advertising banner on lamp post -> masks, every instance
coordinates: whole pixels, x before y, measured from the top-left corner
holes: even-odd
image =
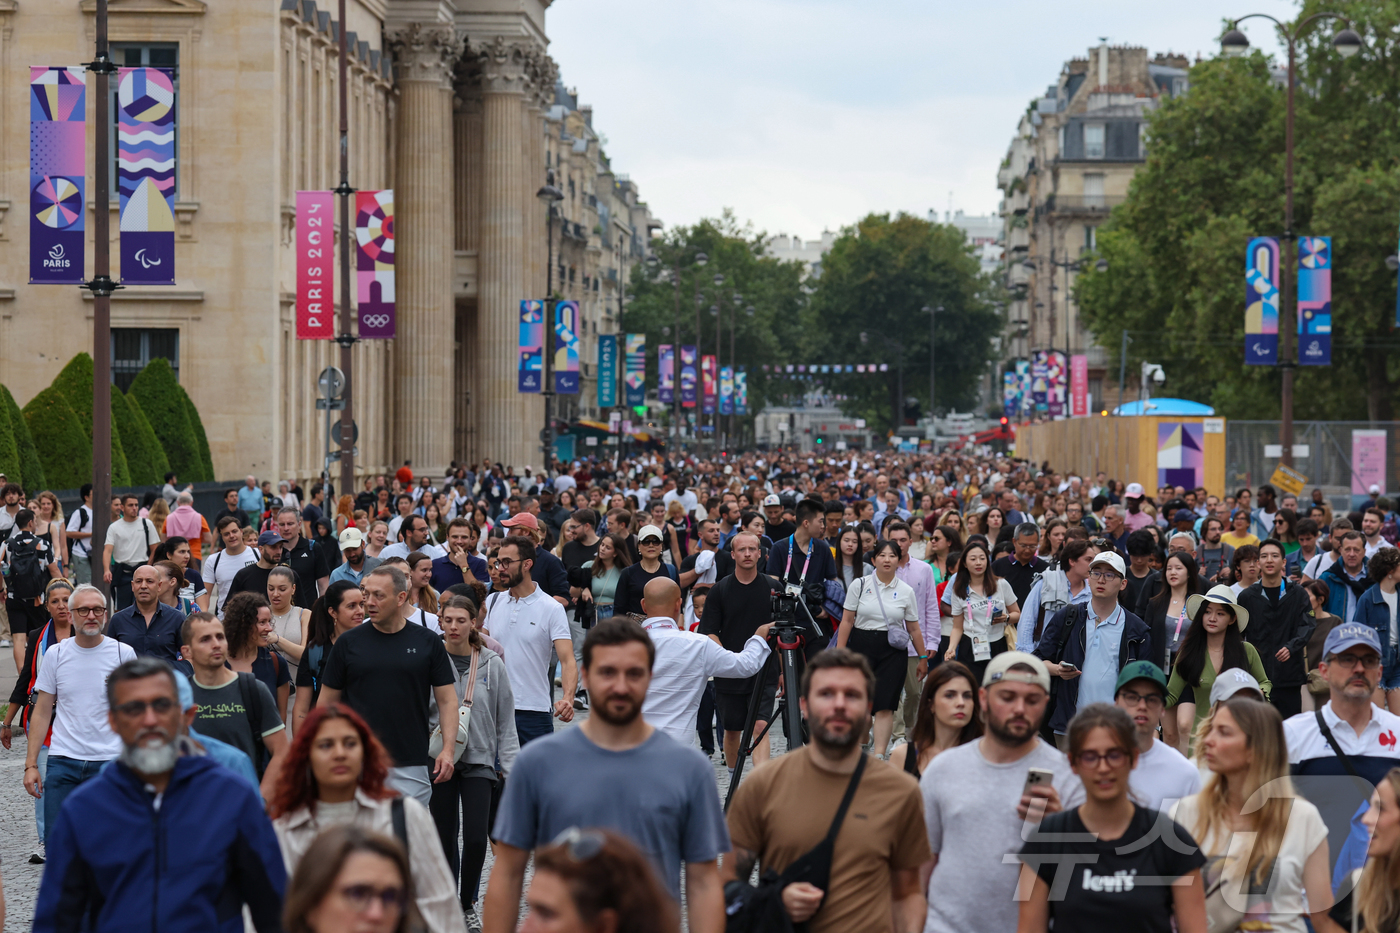
[[[28,183],[30,200],[30,284],[77,284],[85,281],[85,160],[86,150],[85,69],[81,67],[30,67],[30,170]]]
[[[702,382],[702,412],[706,414],[715,414],[717,405],[717,380],[716,365],[717,361],[715,355],[704,355],[701,362]]]
[[[554,364],[555,392],[561,394],[578,394],[580,390],[580,368],[578,331],[579,319],[579,309],[576,301],[560,301],[555,303],[555,318],[554,322],[555,342]]]
[[[1073,354],[1070,359],[1070,384],[1071,406],[1070,417],[1080,418],[1089,416],[1088,383],[1088,375],[1087,354]]]
[[[357,191],[355,231],[357,250],[356,272],[359,336],[364,339],[390,339],[396,335],[395,261],[393,190]]]
[[[1247,247],[1246,274],[1245,361],[1246,365],[1275,365],[1278,360],[1279,300],[1279,242],[1275,237],[1257,237],[1250,240]]]
[[[735,385],[734,389],[735,413],[740,416],[745,416],[749,414],[747,388],[747,373],[745,368],[740,368],[735,374]]]
[[[1330,365],[1332,273],[1331,237],[1301,237],[1298,244],[1297,309],[1297,333],[1299,344],[1299,365]]]
[[[518,392],[539,393],[542,389],[544,329],[544,302],[536,300],[521,300],[518,339]]]
[[[120,211],[119,223],[122,282],[130,284],[174,285],[175,222],[174,211],[176,150],[175,145],[175,99],[172,73],[158,67],[119,68],[118,90],[117,189]]]
[[[675,361],[673,344],[660,344],[658,348],[658,398],[660,402],[668,405],[673,403],[675,398]]]
[[[296,305],[296,339],[331,339],[334,335],[335,306],[334,295],[334,242],[333,195],[328,191],[297,191],[296,196],[296,222],[295,237],[297,282]]]
[[[625,404],[629,407],[643,406],[646,402],[646,346],[644,334],[627,334],[625,340]]]
[[[597,393],[599,408],[609,408],[617,405],[617,360],[618,344],[616,335],[598,335],[597,383]]]
[[[695,408],[697,399],[697,348],[692,345],[681,345],[680,350],[680,387],[682,406],[686,408]]]
[[[734,368],[730,366],[724,366],[720,368],[719,383],[719,413],[723,415],[732,415],[734,411]]]

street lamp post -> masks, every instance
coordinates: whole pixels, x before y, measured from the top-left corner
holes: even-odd
[[[1281,370],[1281,465],[1293,466],[1293,453],[1294,337],[1296,326],[1296,302],[1288,286],[1291,278],[1296,236],[1293,226],[1294,94],[1297,43],[1308,26],[1321,19],[1336,19],[1348,25],[1333,35],[1333,46],[1343,58],[1349,58],[1361,49],[1362,39],[1350,26],[1350,20],[1340,13],[1321,11],[1297,23],[1291,28],[1269,14],[1255,13],[1234,20],[1221,40],[1222,53],[1232,57],[1244,54],[1249,49],[1249,39],[1238,29],[1239,23],[1251,18],[1264,18],[1274,23],[1281,36],[1286,40],[1288,55],[1286,86],[1285,159],[1285,210],[1283,262],[1281,280],[1278,284],[1281,298],[1279,329],[1280,340],[1278,365]]]
[[[672,270],[674,295],[674,304],[672,357],[673,397],[672,426],[675,437],[675,452],[679,455],[680,445],[680,428],[682,413],[682,405],[680,385],[680,293],[682,252],[678,250]],[[708,262],[708,255],[703,252],[697,252],[691,261],[697,268],[704,268]],[[660,260],[653,252],[645,261],[655,269],[660,269]],[[697,312],[697,343],[698,341],[698,310]],[[699,286],[697,282],[697,305],[698,301]]]
[[[564,194],[556,185],[553,170],[549,169],[546,176],[546,184],[537,191],[537,197],[545,204],[547,211],[547,252],[546,289],[542,312],[543,313],[541,391],[544,402],[544,427],[541,434],[541,447],[544,458],[544,468],[547,473],[551,466],[554,449],[553,427],[551,417],[551,400],[553,392],[549,382],[550,362],[550,332],[553,326],[552,294],[553,246],[553,231],[556,202],[563,200]]]
[[[930,371],[929,376],[930,398],[930,426],[933,426],[935,416],[935,335],[934,328],[936,316],[944,311],[943,306],[931,307],[926,305],[922,308],[923,312],[929,315],[930,325]]]

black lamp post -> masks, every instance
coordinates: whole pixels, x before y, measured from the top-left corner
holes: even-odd
[[[551,398],[554,393],[549,379],[551,354],[550,349],[551,342],[550,335],[553,328],[554,306],[552,287],[553,255],[553,228],[556,212],[555,203],[564,199],[564,193],[556,186],[554,173],[551,168],[547,173],[546,184],[537,191],[537,196],[547,208],[547,254],[546,287],[543,309],[544,325],[542,335],[542,380],[541,391],[544,402],[544,426],[541,437],[545,468],[549,470],[554,456],[553,431],[551,416]]]

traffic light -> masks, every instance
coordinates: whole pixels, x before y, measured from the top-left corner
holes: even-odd
[[[815,439],[815,443],[818,445],[824,444],[824,436],[818,435]]]
[[[1004,427],[1009,424],[1009,419],[1005,416],[1000,417],[1000,424]]]

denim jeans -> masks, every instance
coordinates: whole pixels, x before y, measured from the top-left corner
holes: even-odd
[[[397,791],[404,796],[416,799],[425,809],[429,808],[432,794],[432,786],[430,772],[427,766],[391,767],[385,782],[387,786]]]
[[[553,718],[551,712],[545,711],[515,710],[515,717],[519,742],[521,748],[530,741],[553,734]]]
[[[45,817],[46,800],[43,796],[34,800],[36,825],[38,836],[41,843],[46,840],[45,828],[46,824]],[[47,782],[47,763],[49,751],[48,746],[42,746],[38,754],[37,767],[42,781]]]
[[[101,768],[106,764],[106,760],[88,761],[50,754],[48,759],[42,797],[45,805],[44,821],[45,841],[47,833],[55,826],[62,804],[73,790],[98,774]]]

